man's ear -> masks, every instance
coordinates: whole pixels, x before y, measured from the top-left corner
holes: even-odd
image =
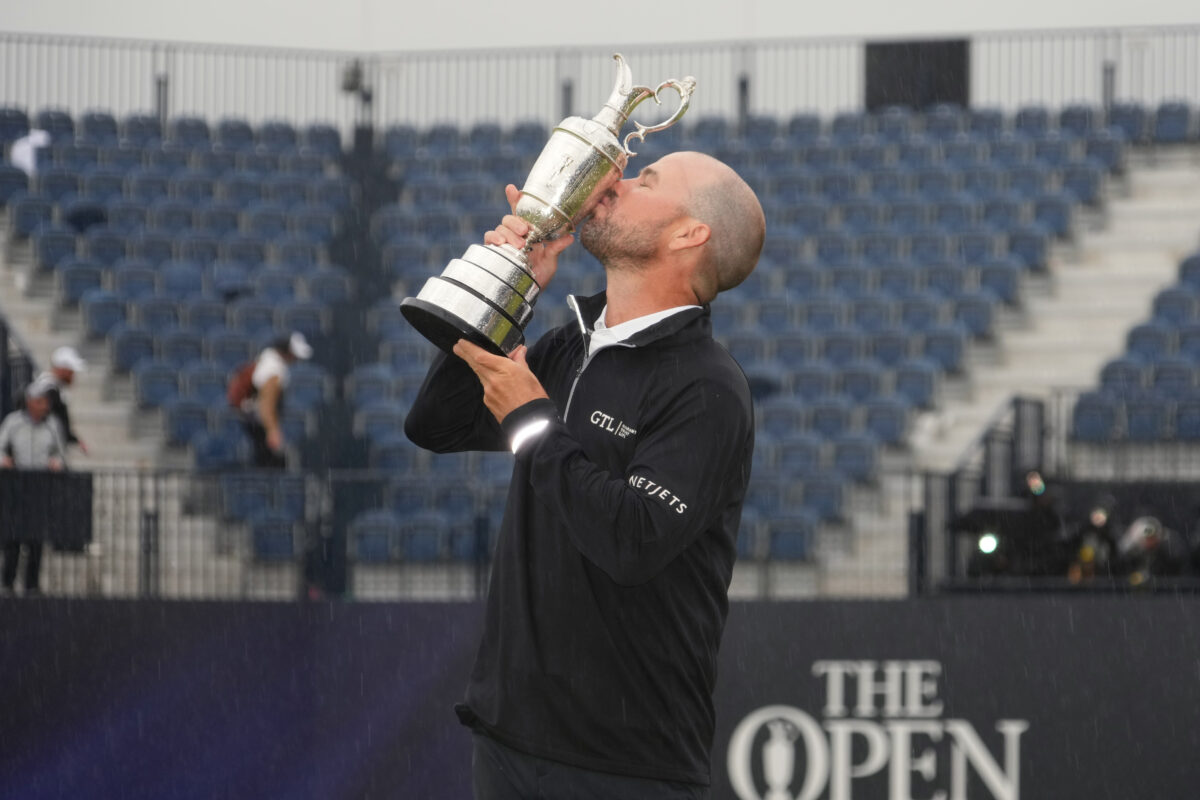
[[[685,218],[675,231],[668,244],[669,249],[675,251],[701,246],[707,242],[711,235],[711,230],[708,225],[691,218]]]

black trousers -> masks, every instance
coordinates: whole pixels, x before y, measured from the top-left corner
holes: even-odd
[[[507,747],[486,736],[475,733],[472,768],[475,800],[702,800],[709,797],[708,787],[691,784],[631,777],[592,771],[525,754]]]
[[[249,417],[243,420],[243,427],[250,439],[253,447],[254,467],[268,469],[285,469],[286,461],[283,453],[272,450],[267,443],[267,433],[264,426],[256,419]]]
[[[14,540],[3,543],[3,561],[2,582],[5,589],[13,589],[17,575],[20,555],[22,545],[26,547],[27,553],[24,588],[26,592],[39,590],[40,565],[43,549],[43,542],[31,540]]]

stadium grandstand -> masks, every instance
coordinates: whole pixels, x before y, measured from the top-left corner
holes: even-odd
[[[1028,593],[1061,592],[1118,602],[1133,589],[1171,592],[1170,620],[1196,619],[1191,595],[1200,582],[1200,122],[1200,29],[1179,27],[975,35],[910,45],[843,39],[623,47],[638,82],[695,74],[696,100],[680,124],[645,138],[631,171],[679,149],[709,153],[734,168],[761,198],[768,232],[757,270],[711,306],[713,333],[745,371],[753,397],[757,437],[730,598],[790,610],[819,628],[826,613],[850,626],[876,606],[835,600],[1000,596],[1036,617]],[[403,423],[436,351],[401,315],[399,304],[500,221],[505,183],[520,185],[560,119],[595,114],[611,81],[611,49],[365,54],[0,34],[0,64],[41,64],[0,74],[0,402],[3,412],[58,347],[74,346],[89,364],[70,392],[71,419],[91,452],[71,457],[71,502],[49,535],[40,591],[98,620],[87,601],[230,601],[262,632],[281,606],[391,609],[404,600],[425,602],[411,629],[449,624],[439,615],[483,596],[512,468],[510,453],[430,454],[407,441]],[[290,457],[286,472],[255,470],[240,416],[225,400],[231,375],[273,342],[298,330],[313,345],[313,359],[293,365],[283,424]],[[574,320],[566,296],[600,292],[605,273],[589,253],[572,246],[535,310],[527,340]],[[817,789],[773,785],[763,767],[739,780],[731,718],[719,732],[720,797],[825,797]],[[971,611],[947,605],[945,628],[889,639],[887,658],[916,658],[971,625]],[[1018,797],[1007,760],[972,776],[973,797]],[[15,163],[13,145],[44,130],[33,171]],[[980,612],[998,632],[1019,630],[999,605]],[[0,520],[13,525],[23,489],[7,488]],[[998,716],[1035,713],[984,708],[975,724],[1004,730]],[[371,646],[340,629],[325,634],[330,647]],[[821,658],[836,658],[845,641],[823,632]],[[850,777],[876,773],[856,749]],[[1027,787],[1052,771],[1041,762],[1023,776]],[[969,740],[946,718],[945,743]],[[324,796],[388,796],[329,787]],[[412,787],[438,775],[410,767]],[[985,652],[988,627],[967,636]],[[1163,543],[1146,557],[1133,541]],[[14,617],[23,600],[0,603]]]

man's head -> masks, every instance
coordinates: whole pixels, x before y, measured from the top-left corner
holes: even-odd
[[[293,363],[298,360],[308,360],[313,356],[313,349],[302,332],[293,332],[287,339],[281,339],[273,345],[287,363]]]
[[[86,363],[74,347],[64,346],[58,348],[53,352],[50,362],[51,370],[58,379],[65,385],[70,385],[76,373],[86,371]]]
[[[610,270],[641,269],[656,261],[671,260],[686,266],[690,285],[700,303],[710,302],[717,294],[740,284],[756,265],[765,235],[765,218],[754,192],[731,168],[710,156],[693,152],[678,152],[667,156],[641,170],[636,177],[620,182],[600,203],[580,233],[580,242]]]
[[[29,385],[25,391],[25,410],[35,422],[40,422],[46,418],[50,408],[49,393],[53,386],[43,378]]]

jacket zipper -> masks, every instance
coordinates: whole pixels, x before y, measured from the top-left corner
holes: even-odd
[[[563,422],[567,421],[577,385],[584,370],[592,360],[592,356],[590,344],[590,334],[583,320],[582,315],[574,295],[568,295],[567,304],[574,312],[580,328],[585,348],[585,356],[575,374],[563,413]],[[622,341],[610,346],[618,346],[632,348],[635,346]]]

